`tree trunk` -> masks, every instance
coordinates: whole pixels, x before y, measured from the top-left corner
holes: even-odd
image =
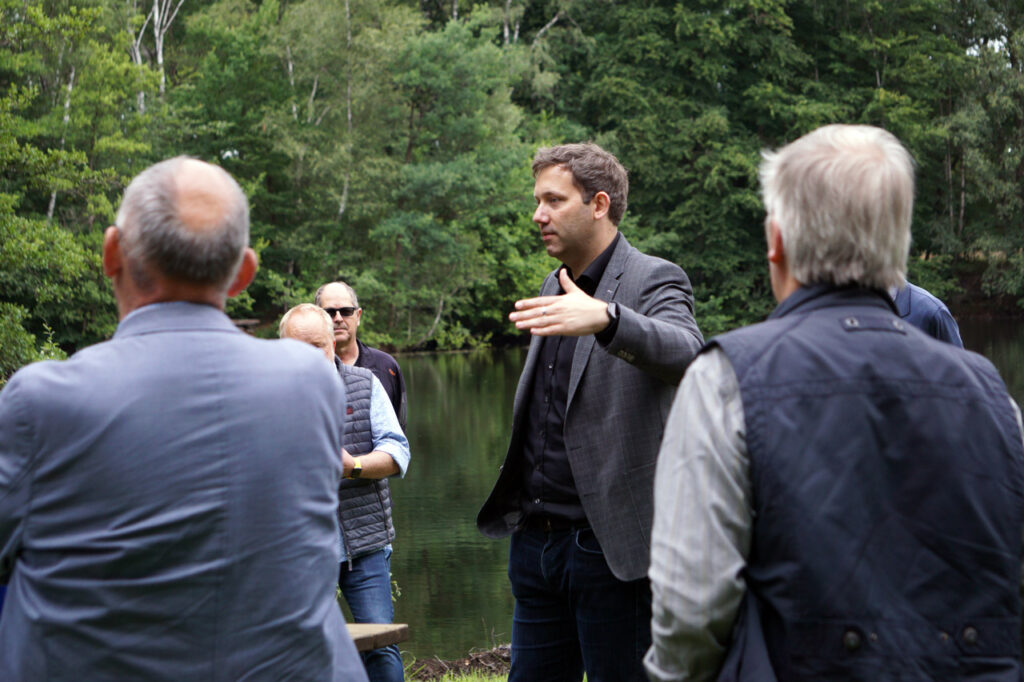
[[[291,102],[291,112],[294,120],[298,121],[297,103],[295,98],[296,96],[295,80],[294,75],[294,65],[292,56],[290,46],[286,46],[286,67],[292,95]]]
[[[966,197],[966,152],[962,156],[961,167],[960,190],[960,197],[959,218],[957,230],[957,236],[962,239],[965,219]]]
[[[157,64],[160,72],[160,94],[162,98],[165,94],[166,88],[166,76],[164,66],[164,54],[163,50],[165,37],[169,31],[184,0],[179,0],[171,11],[172,0],[153,0],[153,30]]]
[[[345,142],[346,148],[346,168],[343,179],[343,190],[339,204],[338,219],[342,218],[346,210],[349,190],[352,161],[351,157],[353,124],[352,119],[352,90],[351,51],[352,38],[350,4],[350,0],[345,0],[346,34],[346,128],[347,134]]]
[[[66,95],[64,103],[63,128],[60,143],[60,148],[63,152],[66,144],[66,135],[70,118],[69,113],[70,103],[76,72],[73,65],[70,72]],[[52,190],[50,198],[47,213],[47,224],[51,223],[55,209],[55,205],[57,190]]]
[[[151,10],[146,16],[144,21],[137,34],[132,34],[132,42],[129,46],[129,54],[134,64],[142,71],[143,67],[142,48],[142,41],[149,23],[153,16],[153,12]],[[145,91],[141,90],[137,94],[137,109],[140,114],[145,113],[146,104],[145,101]],[[130,5],[131,10],[128,15],[129,19],[136,14],[138,10],[136,0],[131,0]]]

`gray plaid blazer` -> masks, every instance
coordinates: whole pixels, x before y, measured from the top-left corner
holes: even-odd
[[[653,479],[658,449],[675,390],[688,364],[704,343],[694,318],[692,292],[687,276],[676,264],[641,253],[622,237],[595,292],[595,298],[619,303],[619,323],[613,339],[603,348],[592,335],[578,339],[570,375],[564,430],[568,456],[581,503],[613,573],[622,581],[645,577],[648,568],[653,507]],[[500,538],[517,531],[522,523],[522,431],[541,338],[533,336],[514,399],[511,442],[495,486],[478,515],[477,526],[486,537]],[[553,295],[560,289],[555,270],[544,280],[540,295]]]

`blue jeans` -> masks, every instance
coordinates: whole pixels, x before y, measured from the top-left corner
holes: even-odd
[[[392,623],[394,614],[390,575],[390,547],[352,559],[351,570],[347,561],[340,565],[339,586],[356,623]],[[401,682],[404,678],[404,668],[397,644],[373,650],[361,654],[370,682]]]
[[[648,578],[625,582],[614,578],[591,528],[547,532],[542,530],[524,529],[513,535],[510,549],[509,576],[515,601],[512,635],[510,682],[579,682],[585,670],[589,682],[647,681],[641,660],[650,645],[651,593]]]

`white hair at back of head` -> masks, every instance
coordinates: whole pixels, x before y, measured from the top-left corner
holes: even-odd
[[[759,172],[767,216],[779,225],[789,271],[800,284],[828,283],[839,286],[853,284],[883,290],[904,284],[910,241],[914,188],[914,165],[911,156],[895,136],[881,128],[859,125],[830,125],[817,129],[775,152],[766,152]]]
[[[296,315],[314,315],[319,319],[324,328],[324,332],[329,339],[333,340],[333,323],[327,312],[317,305],[306,303],[301,303],[288,310],[281,319],[279,323],[278,332],[279,338],[287,338],[288,329],[292,317]]]

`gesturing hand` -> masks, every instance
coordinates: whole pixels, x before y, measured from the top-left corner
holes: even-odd
[[[570,278],[566,269],[562,268],[559,272],[559,281],[565,293],[561,295],[545,296],[519,300],[515,304],[515,311],[509,314],[509,319],[515,323],[517,329],[528,329],[533,335],[548,336],[554,335],[571,336],[585,336],[599,332],[606,328],[610,322],[607,310],[607,303],[586,294]]]

